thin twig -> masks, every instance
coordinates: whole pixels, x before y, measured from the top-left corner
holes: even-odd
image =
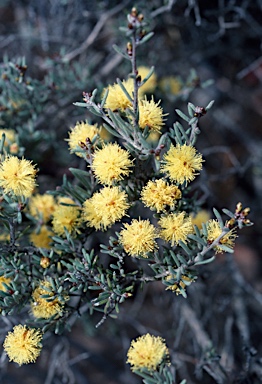
[[[102,15],[96,24],[94,28],[85,41],[77,48],[67,54],[63,57],[63,61],[67,62],[70,61],[85,51],[86,51],[89,46],[93,44],[97,37],[100,32],[109,18],[110,18],[119,12],[124,8],[125,8],[130,1],[131,0],[126,0],[112,9],[107,12],[102,14]]]

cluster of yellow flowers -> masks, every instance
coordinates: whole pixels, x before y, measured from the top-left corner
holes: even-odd
[[[145,368],[149,370],[149,371],[156,370],[161,363],[169,358],[169,354],[168,349],[163,338],[153,335],[147,334],[137,338],[136,340],[133,340],[127,354],[127,361],[131,366],[133,370],[139,370]]]
[[[85,122],[78,122],[69,133],[68,143],[70,151],[86,161],[88,171],[94,181],[95,186],[87,199],[83,201],[62,196],[58,198],[46,193],[42,195],[36,192],[36,167],[31,161],[12,155],[11,146],[16,143],[15,132],[4,132],[9,150],[8,154],[0,163],[0,183],[3,193],[22,201],[26,206],[25,212],[36,224],[37,229],[30,234],[30,241],[37,247],[51,249],[54,234],[65,238],[67,232],[74,238],[89,226],[97,231],[105,231],[124,218],[128,218],[129,209],[135,204],[133,197],[129,195],[127,186],[136,180],[138,162],[131,150],[123,149],[121,143],[107,143],[102,137],[102,128]],[[207,223],[207,243],[212,243],[221,235],[223,230],[217,220],[211,220],[205,211],[196,216],[182,210],[184,205],[180,203],[185,188],[200,172],[204,161],[201,154],[190,144],[172,144],[160,161],[159,171],[135,191],[139,204],[155,212],[155,219],[131,218],[129,223],[123,223],[119,233],[119,243],[128,256],[139,258],[147,258],[149,254],[158,251],[158,239],[170,243],[171,247],[178,246],[180,241],[186,243],[189,235],[195,233],[194,225],[201,229],[202,223]],[[11,361],[21,364],[35,361],[40,353],[42,334],[40,330],[18,324],[7,336],[3,346]],[[137,69],[143,85],[138,88],[138,126],[141,131],[147,129],[160,135],[166,116],[160,106],[160,101],[155,102],[152,95],[149,101],[145,94],[153,91],[156,85],[156,78],[154,74],[143,84],[143,80],[148,74],[149,68],[141,67]],[[133,341],[128,352],[128,361],[134,371],[143,368],[154,371],[168,356],[168,350],[163,339],[147,334]],[[58,318],[63,314],[65,305],[69,298],[66,293],[56,296],[51,283],[44,279],[32,287],[31,314],[38,319]],[[133,108],[132,99],[134,92],[134,82],[132,78],[121,82],[130,97],[126,94],[118,83],[107,87],[108,94],[104,107],[107,111],[123,113],[130,123]],[[233,248],[236,235],[234,231],[228,231],[215,246],[216,253],[224,251],[222,245]],[[183,274],[178,281],[166,288],[178,294],[195,279]],[[0,290],[6,291],[11,279],[4,276],[0,276]],[[46,257],[39,263],[43,269],[48,268],[50,260]],[[175,279],[172,274],[165,274],[166,282]]]
[[[43,335],[40,329],[30,328],[21,324],[14,327],[13,332],[9,332],[4,341],[4,348],[10,360],[15,362],[20,365],[35,362],[41,351],[42,346],[41,342]],[[63,303],[55,297],[52,288],[51,283],[45,280],[39,282],[39,286],[35,288],[32,294],[31,309],[32,313],[35,318],[39,318],[48,319],[54,316],[61,316],[64,304],[69,298],[67,294],[63,294]],[[6,286],[3,283],[8,285],[12,280],[1,276],[0,281],[0,290],[6,290]],[[48,297],[44,299],[43,294]]]

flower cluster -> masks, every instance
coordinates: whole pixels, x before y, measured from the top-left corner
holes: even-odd
[[[169,356],[168,349],[165,343],[164,339],[158,336],[155,336],[148,334],[136,338],[138,339],[133,340],[127,354],[127,362],[132,366],[132,370],[139,370],[146,367],[149,371],[156,370],[159,365]]]
[[[178,199],[181,199],[182,195],[181,191],[176,185],[170,184],[164,179],[160,179],[155,181],[150,180],[147,184],[142,190],[141,195],[141,199],[145,206],[150,208],[152,210],[156,210],[158,213],[164,211],[167,206],[168,206],[172,209],[175,205]]]
[[[4,190],[4,192],[8,194],[12,193],[14,195],[18,197],[30,197],[32,194],[36,186],[36,180],[35,182],[36,172],[37,172],[34,165],[32,165],[32,162],[25,159],[20,159],[15,156],[8,156],[4,161],[0,163],[0,185]]]
[[[40,329],[29,328],[24,325],[18,325],[13,328],[13,332],[9,332],[5,339],[3,346],[8,356],[10,361],[13,361],[20,365],[35,362],[37,358],[40,354],[42,346],[41,344],[42,338],[42,333]]]
[[[87,145],[87,139],[88,141],[89,139],[91,143],[96,137],[98,142],[100,130],[97,126],[98,125],[93,125],[89,124],[86,122],[77,122],[75,126],[71,128],[71,130],[69,133],[69,138],[67,139],[70,150],[71,153],[75,153],[78,157],[83,157],[83,152],[84,152],[82,147]]]
[[[59,316],[62,314],[64,303],[60,302],[58,298],[54,298],[54,292],[53,294],[51,283],[47,281],[41,281],[38,287],[33,291],[32,296],[33,300],[31,304],[31,308],[33,315],[37,318],[42,318],[47,319],[55,315]],[[68,296],[65,296],[65,300],[68,300]],[[42,296],[48,296],[47,297]]]
[[[96,177],[101,184],[111,185],[115,182],[122,180],[124,176],[128,176],[130,172],[130,168],[132,165],[132,161],[130,160],[130,156],[129,152],[123,149],[116,143],[109,143],[101,149],[97,149],[94,154],[92,164],[92,169]]]
[[[97,230],[105,230],[113,225],[117,221],[121,220],[124,215],[129,207],[128,196],[126,192],[122,191],[117,187],[105,187],[98,192],[97,192],[89,199],[84,202],[83,207],[83,212],[82,217],[83,219],[89,227],[93,227]]]
[[[177,144],[175,147],[172,144],[169,150],[164,156],[162,166],[162,172],[166,173],[171,180],[180,184],[191,182],[202,168],[202,164],[203,160],[201,154],[197,153],[196,149],[192,146],[184,144],[184,145]]]
[[[120,235],[120,241],[123,246],[125,251],[131,256],[135,257],[138,256],[147,257],[147,253],[152,252],[158,247],[155,240],[157,237],[157,232],[155,227],[151,224],[149,220],[137,220],[133,219],[131,224],[124,224],[124,229],[121,230]]]

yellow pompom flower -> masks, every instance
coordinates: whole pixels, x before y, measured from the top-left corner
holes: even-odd
[[[114,111],[120,110],[123,111],[128,108],[132,108],[132,103],[127,97],[118,83],[113,84],[115,85],[109,85],[108,88],[109,91],[105,105],[105,108]],[[133,79],[129,78],[131,79],[121,81],[124,87],[125,87],[128,93],[131,97],[132,98],[133,97],[134,85]]]
[[[29,201],[29,211],[32,216],[36,218],[40,216],[44,223],[48,222],[51,218],[56,207],[55,198],[51,195],[46,194],[40,195],[42,194],[37,194],[33,196],[32,196]]]
[[[3,134],[5,134],[5,141],[4,146],[5,148],[9,147],[9,149],[10,153],[15,155],[16,154],[18,153],[19,147],[16,141],[17,141],[17,135],[15,131],[11,129],[0,129],[0,141],[1,139]]]
[[[147,252],[153,252],[157,247],[156,239],[157,235],[157,231],[155,227],[151,224],[149,220],[139,220],[133,219],[131,224],[124,224],[124,228],[120,232],[120,239],[119,237],[120,242],[123,246],[125,251],[132,257],[141,256],[147,258]]]
[[[9,278],[4,277],[6,276],[0,276],[0,290],[2,291],[6,291],[6,288],[3,283],[7,284],[8,285],[11,281],[11,279]]]
[[[14,361],[16,363],[20,365],[35,362],[37,358],[40,354],[42,346],[41,344],[42,338],[42,333],[40,329],[29,328],[24,325],[18,325],[13,327],[13,332],[8,332],[3,345],[4,349],[8,356],[10,361]]]
[[[167,114],[163,114],[163,109],[159,106],[160,102],[156,103],[155,102],[152,95],[152,97],[150,101],[148,101],[146,97],[142,100],[140,100],[139,105],[139,121],[138,123],[140,128],[143,129],[147,127],[152,131],[155,131],[160,132],[161,129],[164,124],[164,116],[168,115]]]
[[[100,129],[96,126],[98,125],[93,125],[89,124],[86,122],[77,122],[75,126],[76,127],[71,128],[71,132],[68,133],[70,138],[65,140],[69,143],[70,153],[75,153],[78,157],[83,157],[83,153],[80,150],[79,144],[81,143],[81,142],[85,144],[86,143],[86,139],[90,139],[91,142],[95,135],[99,135]]]
[[[157,82],[157,77],[155,73],[153,73],[150,77],[146,82],[146,83],[142,85],[139,89],[139,95],[143,95],[145,93],[151,93],[155,90]],[[151,68],[144,66],[139,66],[137,70],[138,70],[138,75],[141,76],[141,81],[143,81],[146,77],[150,71]]]
[[[116,222],[120,220],[125,215],[128,208],[129,208],[128,199],[126,192],[122,191],[117,187],[105,187],[98,192],[97,192],[89,199],[84,202],[83,207],[83,219],[87,224],[88,227],[95,227],[96,230],[105,230]]]
[[[197,226],[200,229],[202,229],[202,223],[206,223],[210,218],[210,213],[208,211],[204,210],[200,210],[196,215],[192,214],[190,214],[190,216],[192,220],[192,224]]]
[[[164,210],[167,205],[171,208],[174,208],[177,199],[179,199],[182,197],[182,193],[176,185],[171,185],[163,179],[160,179],[155,181],[149,181],[147,185],[142,189],[141,195],[141,199],[145,206],[150,208],[152,210],[156,210],[158,213]]]
[[[10,241],[10,233],[2,232],[0,235],[0,241],[2,241],[6,242]]]
[[[181,80],[177,77],[173,76],[168,76],[162,78],[159,83],[159,86],[161,90],[168,94],[176,95],[180,93],[181,90],[183,85]]]
[[[69,197],[65,196],[59,196],[57,200],[58,206],[61,204],[63,205],[64,203],[66,206],[71,205],[75,205],[75,203],[73,199]]]
[[[36,185],[35,176],[36,178],[36,172],[35,165],[32,165],[31,161],[24,159],[20,159],[15,156],[8,156],[0,165],[0,185],[4,190],[5,193],[12,193],[16,196],[22,196],[27,197],[31,196]]]
[[[41,248],[51,249],[50,243],[52,242],[52,238],[50,238],[54,235],[52,231],[47,228],[47,226],[43,225],[41,228],[39,233],[32,232],[29,237],[31,243],[32,242],[36,247]]]
[[[60,236],[65,236],[65,228],[72,236],[79,232],[78,228],[81,224],[82,221],[80,215],[80,208],[75,206],[69,206],[60,204],[62,205],[57,205],[53,214],[53,218],[52,223],[54,232]],[[72,200],[68,198],[64,198],[61,202],[72,204]],[[65,200],[68,199],[68,203],[67,200]]]
[[[202,155],[198,153],[194,147],[185,144],[183,145],[177,144],[174,148],[173,144],[163,158],[163,162],[161,168],[162,172],[167,173],[170,179],[180,184],[187,183],[193,180],[198,173],[196,173],[202,169],[202,161],[203,163]]]
[[[166,241],[171,242],[172,247],[180,241],[186,242],[187,238],[187,235],[193,233],[194,229],[193,228],[192,221],[190,217],[185,217],[186,213],[184,211],[179,213],[172,213],[166,216],[162,216],[158,222],[161,228],[160,237]]]
[[[47,319],[57,314],[59,317],[62,314],[65,301],[69,299],[68,295],[64,295],[64,301],[60,302],[57,297],[52,300],[54,293],[52,290],[52,286],[50,282],[46,281],[41,281],[38,287],[33,291],[32,296],[33,301],[31,303],[31,309],[34,317]],[[47,295],[50,297],[46,298],[41,297],[43,295]]]
[[[132,162],[129,158],[130,155],[129,152],[123,149],[116,143],[111,143],[106,145],[101,149],[96,150],[93,156],[92,169],[96,177],[100,183],[108,185],[112,185],[116,181],[122,180],[124,176],[128,176],[130,172],[130,167],[132,166]]]
[[[208,221],[207,226],[207,239],[210,244],[218,238],[222,233],[222,229],[219,224],[220,223],[216,220],[213,219]],[[234,229],[227,233],[219,240],[219,244],[224,245],[232,249],[234,248],[235,243],[234,243],[237,236]],[[213,248],[216,250],[216,253],[222,253],[225,251],[218,245]]]
[[[163,338],[153,335],[147,334],[137,338],[136,340],[133,340],[127,354],[127,361],[132,367],[130,368],[134,371],[135,370],[139,370],[145,368],[151,371],[156,370],[161,363],[167,358],[169,357],[168,349]]]

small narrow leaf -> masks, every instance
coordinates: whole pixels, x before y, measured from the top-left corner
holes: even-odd
[[[120,87],[125,94],[129,101],[132,102],[133,102],[133,100],[131,96],[128,92],[124,85],[123,84],[120,79],[117,79],[117,82]]]
[[[188,122],[190,121],[189,117],[186,116],[181,110],[177,109],[175,109],[176,113],[184,120]]]
[[[126,59],[130,60],[130,58],[126,53],[122,52],[120,48],[116,45],[115,44],[112,46],[115,51],[119,54]]]

